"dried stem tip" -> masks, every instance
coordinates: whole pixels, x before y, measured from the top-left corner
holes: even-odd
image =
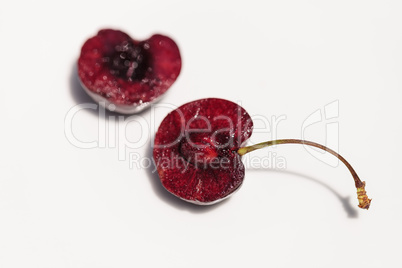
[[[357,195],[359,203],[358,207],[362,208],[363,209],[369,209],[370,203],[371,203],[371,199],[369,199],[366,193],[365,188],[365,183],[363,180],[362,185],[362,186],[357,188]]]

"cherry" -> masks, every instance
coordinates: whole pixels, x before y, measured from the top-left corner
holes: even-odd
[[[144,41],[136,41],[120,30],[104,29],[99,31],[97,35],[87,40],[82,47],[80,56],[78,62],[78,75],[85,91],[96,101],[107,108],[125,114],[130,114],[138,112],[159,99],[170,87],[174,83],[181,71],[181,58],[179,50],[175,42],[167,36],[157,34]]]
[[[247,112],[237,104],[223,99],[209,98],[198,100],[185,104],[168,114],[162,122],[155,136],[153,155],[156,167],[163,186],[174,195],[186,201],[201,205],[207,205],[216,203],[230,196],[241,186],[244,179],[245,169],[241,159],[243,155],[258,149],[274,145],[289,144],[301,144],[311,146],[329,152],[346,165],[353,177],[356,189],[360,208],[368,209],[371,201],[367,196],[365,189],[365,182],[361,181],[352,166],[340,155],[334,151],[320,144],[305,140],[289,139],[274,140],[245,147],[242,146],[252,134],[253,122]]]

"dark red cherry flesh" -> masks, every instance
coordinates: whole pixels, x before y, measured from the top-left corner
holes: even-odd
[[[158,173],[164,187],[170,192],[180,198],[196,204],[212,204],[222,200],[236,191],[243,182],[245,170],[237,151],[240,147],[251,135],[253,125],[250,117],[244,109],[235,103],[226,100],[210,98],[195,101],[185,104],[167,115],[161,124],[156,134],[153,154]]]
[[[121,31],[109,29],[99,30],[97,35],[87,40],[82,47],[80,56],[78,62],[78,75],[85,91],[97,102],[114,111],[126,114],[130,114],[138,112],[142,110],[150,104],[158,100],[172,85],[180,74],[181,66],[181,58],[178,46],[173,40],[166,36],[157,34],[144,41],[138,41],[133,39],[128,35]],[[114,107],[109,105],[114,103]]]

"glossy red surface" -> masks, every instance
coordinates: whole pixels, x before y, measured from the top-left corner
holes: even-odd
[[[155,35],[144,41],[137,41],[133,39],[125,33],[117,30],[105,29],[99,31],[97,35],[87,40],[82,47],[81,54],[78,61],[78,72],[80,80],[87,89],[103,97],[117,105],[121,104],[128,105],[145,103],[154,100],[167,91],[177,78],[180,73],[181,67],[181,57],[178,47],[174,41],[167,36],[159,35]]]

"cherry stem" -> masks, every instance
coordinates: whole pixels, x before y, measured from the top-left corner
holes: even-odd
[[[327,147],[317,143],[309,141],[304,140],[292,139],[281,139],[279,140],[275,140],[259,143],[251,146],[243,147],[238,149],[237,153],[241,156],[258,149],[275,145],[286,144],[301,144],[310,146],[318,148],[322,150],[326,151],[335,156],[348,168],[350,172],[353,177],[357,191],[357,196],[359,203],[359,207],[363,209],[368,209],[370,205],[371,199],[369,199],[366,193],[365,188],[365,181],[362,182],[353,168],[345,158],[331,149]]]

